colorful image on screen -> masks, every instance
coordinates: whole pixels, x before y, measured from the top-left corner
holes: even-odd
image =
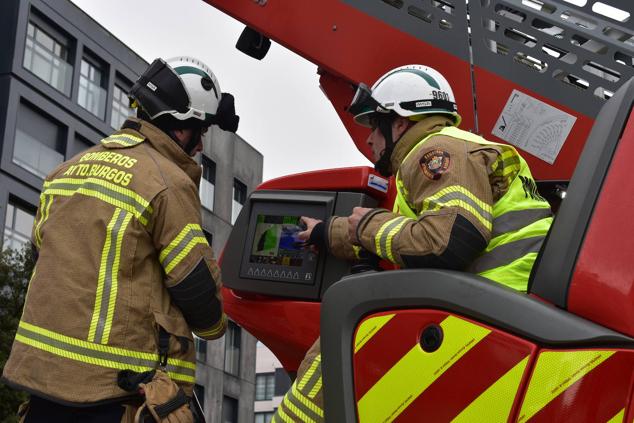
[[[302,256],[303,254],[301,245],[302,241],[298,237],[298,233],[302,231],[299,225],[300,216],[284,216],[258,215],[257,220],[253,245],[251,250],[250,263],[256,263],[286,266],[302,266],[303,261]]]

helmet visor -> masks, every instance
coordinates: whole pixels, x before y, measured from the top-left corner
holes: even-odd
[[[372,92],[368,86],[363,83],[359,83],[356,91],[352,101],[348,108],[348,112],[356,116],[363,113],[374,112],[379,110],[383,108],[379,102],[372,97]]]

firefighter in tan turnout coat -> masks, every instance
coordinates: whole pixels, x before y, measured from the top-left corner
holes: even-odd
[[[388,71],[369,89],[361,83],[349,111],[355,115],[356,122],[373,129],[367,141],[372,150],[377,170],[386,176],[395,175],[397,194],[393,210],[356,208],[350,217],[334,217],[325,222],[303,217],[307,230],[299,236],[339,257],[354,260],[364,250],[405,268],[427,267],[470,271],[525,293],[531,268],[552,221],[549,203],[539,195],[527,164],[512,146],[489,142],[480,137],[457,128],[460,121],[451,86],[440,73],[426,66],[408,65]],[[324,421],[319,339],[307,354],[298,371],[297,378],[274,416],[273,422],[319,422]]]
[[[214,339],[223,335],[227,322],[222,305],[220,272],[201,227],[200,205],[198,191],[201,169],[191,157],[202,149],[202,136],[212,123],[234,132],[238,122],[231,95],[221,93],[217,80],[209,68],[195,59],[181,57],[166,62],[158,58],[138,80],[130,93],[138,105],[138,119],[130,118],[120,130],[93,147],[59,166],[45,179],[32,237],[38,256],[11,354],[4,369],[3,380],[11,386],[29,392],[31,396],[25,422],[81,421],[86,422],[119,422],[124,412],[123,402],[141,403],[138,382],[149,383],[161,368],[177,386],[172,390],[179,394],[163,400],[176,402],[184,422],[192,419],[187,403],[195,380],[195,351],[191,332],[204,339]],[[153,386],[146,386],[145,392],[154,394],[165,378]]]

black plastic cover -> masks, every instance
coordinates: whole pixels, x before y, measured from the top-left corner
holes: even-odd
[[[634,98],[634,82],[630,80],[618,90],[615,94],[603,107],[596,120],[571,180],[566,196],[559,209],[551,229],[535,264],[529,285],[528,291],[537,295],[561,307],[566,308],[569,287],[578,255],[581,250],[586,231],[591,221],[593,211],[625,125],[629,118]]]

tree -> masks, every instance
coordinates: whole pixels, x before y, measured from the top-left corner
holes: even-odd
[[[28,284],[34,266],[35,260],[30,246],[26,246],[20,250],[6,249],[0,253],[0,373],[3,369],[9,355],[22,312]],[[14,423],[18,421],[16,414],[19,405],[27,398],[26,394],[14,390],[0,383],[0,422]]]

